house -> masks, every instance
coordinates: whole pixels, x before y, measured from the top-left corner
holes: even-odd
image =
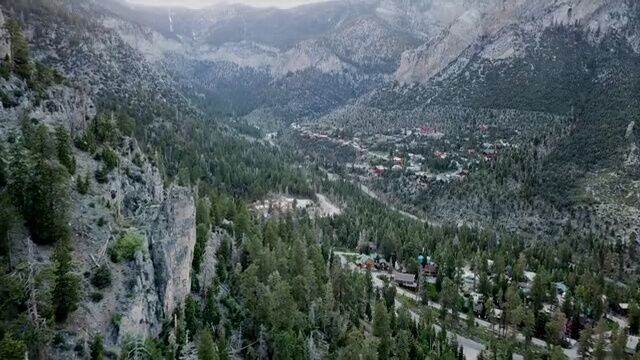
[[[625,316],[627,316],[629,309],[629,303],[620,303],[615,306],[614,311],[619,314]]]
[[[374,268],[376,263],[375,262],[373,259],[370,258],[366,260],[364,264],[363,264],[366,269],[371,270]]]
[[[433,277],[437,276],[438,272],[438,266],[434,264],[425,264],[427,265],[423,266],[422,271],[425,276]]]
[[[421,128],[420,129],[420,134],[424,136],[430,135],[435,133],[435,129],[434,129],[430,127],[423,127]]]
[[[400,286],[412,288],[417,288],[418,285],[416,281],[416,277],[415,274],[405,273],[396,271],[395,273],[394,271],[394,281]]]
[[[403,169],[401,165],[394,165],[392,168],[393,171],[401,171]]]
[[[385,173],[386,169],[386,167],[379,165],[374,167],[374,173],[377,175],[381,175]]]
[[[380,270],[381,271],[387,271],[387,272],[391,269],[391,265],[387,261],[383,259],[379,259],[376,264],[376,269]]]
[[[467,170],[461,169],[463,170],[458,171],[458,176],[463,177],[465,177],[469,175],[469,171]]]
[[[476,281],[478,277],[477,274],[472,271],[471,270],[467,265],[463,269],[462,279],[463,283],[463,290],[466,292],[470,292],[474,290],[476,285]]]

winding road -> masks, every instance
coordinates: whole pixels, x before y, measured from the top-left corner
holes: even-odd
[[[476,360],[482,350],[486,349],[485,345],[456,333],[449,331],[448,334],[456,337],[458,344],[462,346],[466,360]],[[363,271],[353,264],[348,262],[347,256],[358,256],[361,254],[349,252],[339,252],[337,251],[333,253],[341,258],[341,264],[351,270],[359,271]],[[421,298],[414,293],[402,288],[396,286],[396,294],[400,295],[415,301],[420,302]],[[385,287],[385,282],[379,277],[388,274],[376,273],[372,273],[373,286],[380,289]],[[564,353],[569,359],[574,360],[579,359],[577,351],[577,346],[569,349],[563,349]],[[479,326],[493,330],[493,326],[489,322],[476,318],[475,323]],[[533,338],[532,343],[533,345],[545,348],[547,347],[547,343],[541,339]],[[417,313],[410,309],[409,310],[410,315],[415,322],[419,321],[420,317]],[[428,305],[437,310],[441,310],[441,305],[437,303],[430,301]],[[516,339],[521,342],[525,341],[525,337],[520,333],[516,333]],[[514,354],[512,359],[517,360],[524,359],[522,355]],[[463,320],[467,320],[467,315],[459,312],[458,317]],[[403,306],[396,298],[395,304],[396,310]],[[437,331],[441,331],[441,326],[434,325]]]

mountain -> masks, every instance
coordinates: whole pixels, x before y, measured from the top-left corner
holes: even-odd
[[[400,63],[402,53],[419,45],[421,41],[414,33],[392,25],[377,16],[374,3],[353,1],[314,4],[287,10],[274,9],[260,10],[242,6],[215,7],[196,11],[138,7],[116,2],[107,2],[100,5],[105,10],[100,16],[103,24],[117,31],[125,41],[145,54],[147,59],[164,67],[196,102],[205,97],[209,100],[203,105],[220,112],[231,112],[245,114],[257,109],[266,109],[278,118],[293,119],[297,117],[322,114],[374,89],[390,79]],[[320,90],[326,95],[322,102],[310,98]],[[301,95],[306,98],[288,101]]]
[[[583,227],[615,239],[626,239],[636,231],[637,172],[636,139],[637,99],[633,95],[639,87],[638,8],[636,3],[615,1],[565,1],[535,2],[513,1],[380,2],[377,11],[385,21],[425,35],[425,43],[404,53],[392,81],[321,117],[303,120],[305,127],[334,131],[345,140],[369,138],[368,147],[381,153],[395,153],[401,157],[416,152],[431,162],[435,152],[457,153],[453,167],[462,170],[478,167],[465,152],[475,153],[486,144],[494,147],[494,142],[515,144],[519,150],[505,150],[497,162],[482,166],[463,183],[423,185],[406,176],[375,179],[349,168],[359,161],[344,153],[333,158],[333,145],[314,150],[312,157],[340,159],[326,166],[344,163],[336,171],[345,171],[357,181],[364,181],[406,210],[419,213],[430,220],[497,224],[538,239],[557,238],[568,228]],[[406,134],[419,128],[436,129],[445,134],[444,142],[434,141],[385,143],[379,136],[383,134]],[[479,128],[494,128],[499,132],[490,136]],[[504,182],[503,174],[513,174],[513,180]],[[423,165],[422,170],[437,172],[433,167]],[[576,222],[576,217],[589,220]],[[304,140],[298,147],[306,148]]]
[[[554,210],[545,211],[553,218],[567,210],[558,209],[596,200],[606,209],[613,199],[594,190],[592,183],[600,183],[604,171],[623,170],[608,186],[628,187],[635,179],[634,144],[628,141],[627,131],[635,115],[633,93],[637,85],[636,72],[639,47],[637,4],[629,1],[556,1],[482,0],[426,1],[374,0],[321,3],[292,9],[257,10],[246,6],[220,6],[199,10],[138,7],[114,1],[95,3],[93,16],[146,58],[148,63],[161,70],[195,107],[203,111],[242,117],[244,121],[266,129],[281,129],[290,122],[327,123],[357,130],[394,129],[430,123],[451,129],[468,128],[467,118],[493,112],[511,115],[511,126],[520,126],[533,118],[552,118],[558,121],[544,125],[563,130],[550,136],[543,126],[528,126],[516,140],[522,147],[543,137],[547,146],[536,146],[536,170],[514,193],[497,187],[496,197],[505,197],[501,203],[520,203],[523,191]],[[450,202],[448,192],[460,190],[451,187],[414,194],[411,201],[428,216],[457,219],[483,223],[493,200],[478,200],[478,209],[462,214],[460,204]],[[508,227],[532,230],[506,210]],[[439,206],[426,207],[420,203],[427,193],[432,197],[444,196]],[[635,213],[633,207],[608,211],[604,217]],[[602,116],[614,117],[617,121],[600,122]],[[612,86],[622,90],[612,94]]]
[[[576,358],[585,345],[574,346],[565,338],[587,342],[595,324],[599,350],[611,348],[613,358],[624,358],[628,335],[640,331],[640,311],[637,306],[640,161],[637,124],[640,114],[640,6],[629,0],[389,0],[333,1],[283,10],[224,5],[197,10],[138,6],[115,0],[0,0],[0,359],[189,359],[202,358],[301,359],[513,357],[514,352],[533,358]],[[607,333],[609,318],[626,331]],[[495,314],[506,314],[496,335]]]

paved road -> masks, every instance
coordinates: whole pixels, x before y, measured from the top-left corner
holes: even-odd
[[[457,334],[452,334],[456,336],[459,344],[463,346],[465,358],[469,360],[476,360],[479,354],[486,346],[482,344]],[[346,256],[358,256],[358,253],[346,252],[333,252],[340,257],[342,265],[348,267],[352,270],[358,270],[354,263],[348,263]],[[406,297],[415,301],[420,302],[421,298],[416,294],[400,287],[396,287],[396,293],[402,296]],[[379,277],[384,276],[389,276],[388,273],[372,273],[373,285],[377,288],[384,288],[385,282]],[[572,348],[563,350],[565,354],[569,359],[574,360],[579,359],[577,351],[577,345]],[[481,319],[476,318],[475,322],[477,325],[493,331],[494,326],[488,322]],[[532,338],[532,344],[539,347],[545,348],[548,346],[545,341],[537,338]],[[441,305],[435,302],[429,301],[428,305],[437,310],[441,310]],[[521,342],[525,342],[525,337],[520,333],[516,333],[516,339]],[[410,314],[415,321],[418,321],[419,315],[410,310]],[[463,320],[467,320],[467,314],[459,313],[458,317]],[[523,359],[522,355],[514,354],[514,360],[518,360]],[[396,299],[396,308],[401,306]],[[441,328],[435,325],[438,330]]]

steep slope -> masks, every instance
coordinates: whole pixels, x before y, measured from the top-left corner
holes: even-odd
[[[517,150],[503,150],[497,161],[482,166],[462,183],[432,184],[423,189],[414,185],[410,177],[394,176],[372,182],[379,191],[404,204],[408,203],[434,221],[465,221],[502,226],[538,239],[556,239],[570,229],[581,228],[612,240],[627,240],[637,226],[637,174],[635,124],[638,118],[636,94],[640,85],[637,23],[638,6],[630,2],[504,2],[504,8],[493,2],[472,1],[466,9],[448,2],[451,26],[442,30],[407,20],[408,9],[417,9],[415,4],[387,3],[395,9],[381,12],[391,21],[413,25],[440,34],[418,51],[405,52],[397,76],[400,81],[388,84],[319,119],[321,123],[359,137],[432,127],[447,134],[451,152],[458,153],[461,138],[480,142],[486,135],[479,127],[518,130]],[[446,12],[441,2],[420,4],[437,12]],[[427,148],[448,146],[435,141]]]
[[[112,2],[105,3],[103,12],[100,16],[104,24],[118,32],[129,45],[142,51],[149,60],[168,70],[184,91],[198,104],[203,97],[211,99],[209,110],[215,108],[220,112],[245,114],[260,108],[266,108],[275,116],[291,120],[299,116],[313,116],[325,113],[383,84],[396,69],[403,52],[420,44],[412,33],[403,31],[376,17],[374,4],[356,1],[352,2],[331,2],[284,10],[273,9],[259,10],[243,7],[227,7],[207,9],[189,14],[187,10],[176,11],[165,9],[169,16],[161,14],[161,10],[134,7]],[[326,94],[323,101],[314,100],[313,94],[319,94],[319,90]],[[182,24],[200,24],[186,33]],[[170,23],[157,20],[170,18]]]
[[[268,192],[289,190],[293,194],[312,193],[307,183],[288,164],[276,148],[264,146],[254,138],[246,140],[229,127],[217,123],[194,108],[163,70],[148,62],[143,55],[97,21],[96,8],[85,2],[0,2],[0,53],[11,51],[15,59],[1,57],[0,98],[0,203],[0,238],[3,267],[0,279],[3,285],[2,330],[3,341],[11,336],[39,353],[28,357],[64,359],[89,355],[89,343],[98,338],[112,357],[146,339],[169,338],[166,325],[174,314],[180,314],[194,283],[207,289],[213,281],[211,265],[201,283],[196,280],[193,264],[199,249],[207,247],[209,228],[196,232],[195,183],[204,193],[221,194],[235,215],[236,203],[260,198]],[[4,17],[25,19],[22,26],[12,21],[12,29],[23,28],[27,40],[12,43],[4,27]],[[218,227],[232,215],[221,211]],[[34,231],[35,225],[56,227],[52,229]],[[29,191],[22,191],[22,183],[27,182]],[[25,208],[18,199],[25,196]]]
[[[106,347],[120,347],[130,338],[159,336],[164,321],[190,293],[190,273],[195,243],[195,210],[194,197],[190,189],[175,187],[165,190],[160,172],[143,153],[135,140],[121,134],[105,115],[97,116],[93,102],[84,90],[73,87],[70,81],[43,82],[43,65],[38,65],[39,70],[28,83],[15,75],[0,79],[0,90],[4,99],[1,111],[0,142],[10,164],[8,179],[11,188],[25,175],[30,183],[30,196],[38,196],[33,190],[37,179],[31,174],[44,164],[60,172],[60,178],[50,175],[44,181],[54,183],[60,179],[58,197],[49,199],[57,204],[49,211],[55,211],[56,221],[66,221],[70,238],[71,273],[81,286],[77,304],[73,304],[63,332],[58,333],[55,347],[48,350],[47,326],[52,310],[48,296],[57,296],[48,272],[61,268],[55,266],[59,248],[34,244],[33,223],[23,220],[29,213],[11,207],[2,210],[26,214],[16,216],[11,225],[11,260],[2,271],[19,276],[38,277],[37,285],[31,284],[24,289],[33,297],[27,302],[30,309],[24,332],[43,337],[34,340],[45,358],[68,358],[74,356],[74,347],[82,347],[96,334],[105,334]],[[113,127],[111,140],[101,140],[93,150],[71,149],[71,139],[88,139],[87,135],[105,131],[104,126]],[[134,232],[140,241],[132,254],[121,263],[108,261],[125,236]],[[117,159],[118,168],[105,171],[107,152]],[[72,159],[72,169],[64,170],[60,148]],[[26,175],[20,174],[12,164],[26,166]],[[67,141],[62,143],[60,134],[66,134]],[[7,195],[3,184],[2,196]],[[56,320],[59,313],[55,307]]]
[[[579,24],[586,29],[606,32],[624,28],[629,21],[630,8],[625,2],[604,0],[594,1],[543,1],[531,2],[514,0],[510,1],[489,1],[456,2],[452,3],[434,2],[435,12],[449,14],[449,21],[443,30],[422,47],[404,54],[401,64],[396,73],[396,77],[399,81],[414,82],[426,82],[446,69],[451,63],[465,61],[469,49],[480,53],[488,60],[501,60],[517,57],[522,53],[522,46],[518,39],[519,33],[534,34],[541,34],[545,28],[558,24],[570,25]]]

